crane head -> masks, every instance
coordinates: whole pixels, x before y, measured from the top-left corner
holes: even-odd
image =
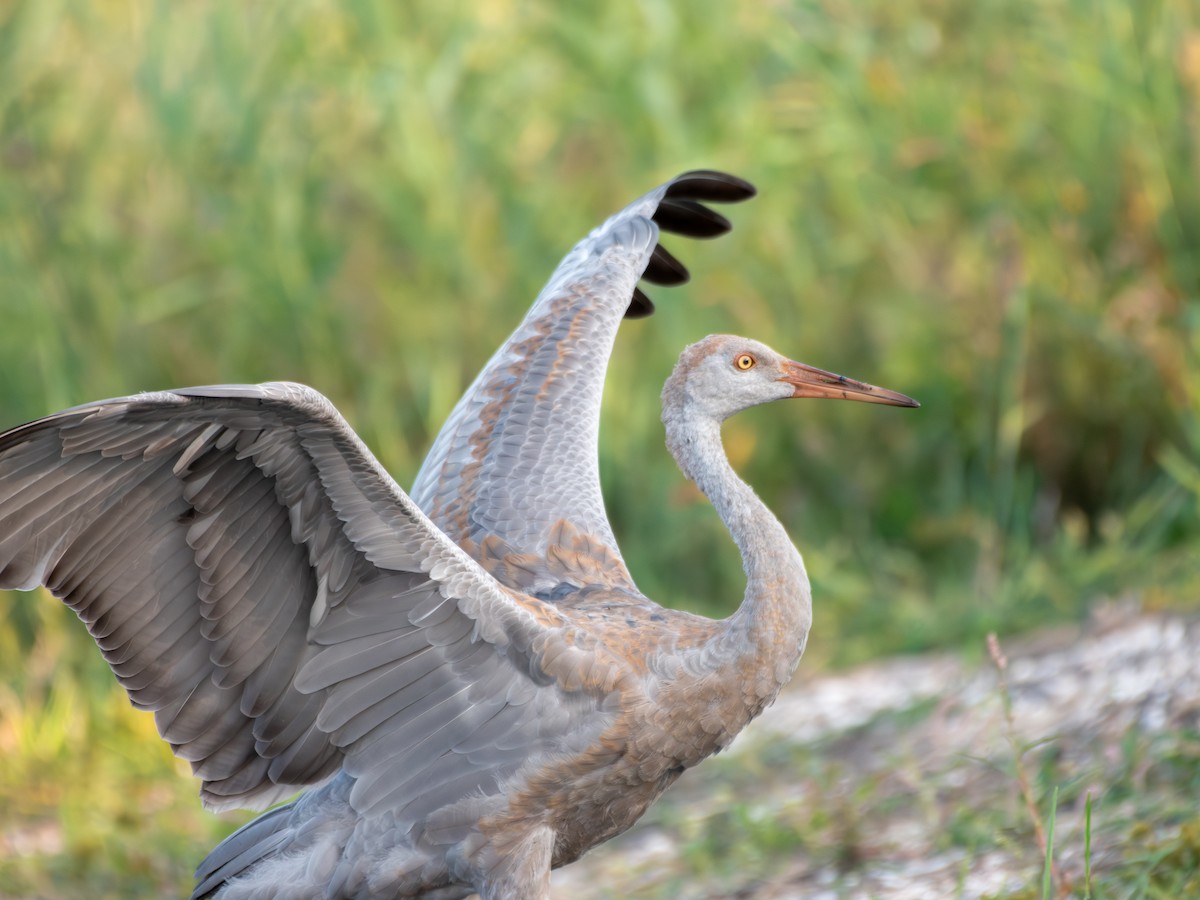
[[[907,407],[918,407],[920,403],[905,395],[791,360],[758,341],[731,335],[711,335],[685,349],[664,389],[664,401],[675,394],[677,407],[687,406],[692,412],[722,420],[741,410],[778,399],[797,398],[841,399]]]

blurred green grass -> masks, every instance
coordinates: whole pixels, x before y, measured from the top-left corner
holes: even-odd
[[[181,3],[9,0],[0,18],[0,426],[99,397],[188,384],[295,379],[329,395],[403,485],[408,483],[453,400],[521,316],[561,254],[596,222],[654,184],[691,166],[721,167],[753,179],[762,195],[732,212],[735,234],[711,245],[671,244],[696,276],[688,288],[652,291],[660,313],[623,329],[607,387],[601,461],[610,514],[638,584],[655,599],[723,616],[742,596],[737,555],[714,515],[674,472],[658,424],[658,389],[683,345],[715,330],[758,336],[794,357],[917,396],[920,412],[810,404],[750,412],[727,429],[733,460],[788,525],[814,577],[817,612],[806,668],[940,646],[1082,616],[1095,600],[1134,593],[1149,605],[1197,605],[1200,525],[1200,171],[1200,11],[1187,2],[800,0],[763,4],[645,2],[590,10],[499,0],[470,5],[317,0]],[[177,889],[224,825],[199,811],[192,784],[124,702],[82,628],[48,598],[0,594],[0,895],[131,895]]]

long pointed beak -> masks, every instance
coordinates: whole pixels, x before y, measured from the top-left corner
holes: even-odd
[[[793,361],[787,361],[782,364],[783,375],[778,379],[794,387],[793,398],[815,398],[840,399],[908,407],[920,407],[919,403],[906,395]]]

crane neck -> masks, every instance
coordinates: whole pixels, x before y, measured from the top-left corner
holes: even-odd
[[[790,677],[803,652],[811,622],[811,590],[803,562],[782,525],[751,488],[734,471],[722,446],[721,420],[690,410],[686,404],[664,393],[663,421],[667,428],[667,445],[684,474],[706,495],[725,524],[740,551],[747,582],[743,600],[737,611],[723,622],[723,630],[714,645],[706,649],[708,666],[752,686],[761,705],[751,713],[755,715]]]

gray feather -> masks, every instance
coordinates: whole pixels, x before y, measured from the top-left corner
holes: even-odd
[[[370,456],[325,399],[300,385],[220,386],[126,398],[76,408],[0,436],[0,479],[16,488],[0,498],[0,587],[26,587],[31,578],[43,580],[79,612],[136,705],[154,711],[160,732],[205,781],[205,798],[258,803],[284,789],[325,778],[339,759],[359,752],[345,730],[353,722],[362,737],[386,722],[396,729],[473,681],[469,671],[478,624],[459,609],[459,600],[426,571],[433,562],[470,584],[475,614],[503,613],[506,629],[539,627],[429,523]],[[317,628],[308,626],[318,594],[326,605]],[[433,760],[396,759],[410,774]],[[394,672],[395,681],[372,683],[372,671]],[[377,570],[365,552],[387,561],[388,571]],[[507,677],[525,679],[515,667]]]

